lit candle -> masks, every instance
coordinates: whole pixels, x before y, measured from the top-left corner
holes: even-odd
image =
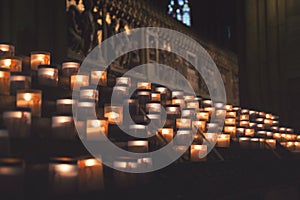
[[[251,138],[250,140],[250,144],[251,148],[255,149],[259,149],[260,147],[260,139],[258,138]]]
[[[87,119],[86,134],[86,139],[89,141],[100,141],[105,140],[105,137],[107,137],[108,131],[108,121],[106,120],[101,120],[89,119],[88,121]]]
[[[236,118],[226,118],[225,121],[225,125],[231,125],[235,126],[236,124]]]
[[[179,105],[182,109],[185,108],[185,103],[184,99],[173,99],[172,102],[173,105]]]
[[[31,120],[31,114],[30,109],[20,109],[22,108],[11,111],[7,111],[3,113],[3,120],[6,127],[8,129],[9,135],[12,138],[26,138],[30,136]]]
[[[206,121],[193,121],[192,123],[194,131],[197,132],[198,128],[201,132],[204,132],[206,129]],[[195,130],[196,127],[197,130]]]
[[[128,151],[136,153],[147,153],[148,151],[148,141],[141,140],[138,140],[134,141],[128,141]]]
[[[18,89],[19,90],[23,90],[30,89],[31,87],[31,78],[30,76],[20,72],[12,72],[10,76],[10,94],[12,95],[16,95]]]
[[[123,107],[121,106],[115,106],[105,105],[104,112],[104,117],[108,119],[109,124],[122,124],[123,120]]]
[[[52,137],[54,138],[66,140],[72,139],[71,140],[76,138],[76,133],[75,133],[73,117],[71,116],[55,116],[53,117],[52,118]]]
[[[160,93],[161,104],[165,106],[166,104],[166,102],[168,98],[168,89],[165,87],[157,87],[156,86],[155,91]]]
[[[255,130],[251,128],[246,128],[245,131],[245,136],[253,137],[255,133]]]
[[[207,107],[211,107],[213,103],[212,100],[209,100],[207,99],[202,101],[202,105],[204,108]]]
[[[56,66],[44,65],[39,65],[38,68],[38,78],[39,84],[49,86],[57,86],[58,82],[58,70]]]
[[[81,121],[85,121],[90,118],[94,119],[97,118],[95,108],[96,110],[96,105],[94,100],[90,100],[86,99],[88,100],[80,100],[77,104],[76,108],[72,109],[76,111],[77,119]]]
[[[81,87],[80,90],[80,99],[93,100],[96,102],[98,102],[99,97],[99,93],[98,90],[93,88],[93,87],[88,86],[86,87]]]
[[[183,98],[185,101],[193,101],[195,98],[195,96],[189,95],[184,95]]]
[[[204,144],[205,144],[209,146],[211,146],[215,144],[217,142],[218,134],[214,133],[204,133],[204,138],[205,136],[204,141],[203,145]]]
[[[92,71],[91,74],[91,82],[93,85],[106,86],[107,84],[107,73],[106,71],[102,71],[96,70],[98,71]]]
[[[80,87],[84,87],[89,86],[89,76],[87,75],[82,74],[79,74],[75,75],[71,75],[71,82],[70,86],[71,84],[71,89],[78,91],[80,90]]]
[[[219,118],[225,118],[226,116],[226,110],[218,109],[217,109],[215,113],[216,117]]]
[[[240,137],[239,140],[239,145],[243,148],[248,148],[250,144],[250,138],[246,137]]]
[[[266,139],[265,142],[271,149],[276,149],[276,140],[274,139]]]
[[[227,111],[229,112],[233,110],[233,106],[229,104],[225,105],[226,112]]]
[[[159,132],[164,138],[167,142],[171,142],[172,141],[174,136],[173,129],[171,128],[162,128],[158,130]],[[160,138],[160,135],[159,137],[157,132],[156,136]]]
[[[242,127],[249,127],[250,123],[249,121],[240,121],[239,125]]]
[[[182,129],[178,130],[174,139],[174,144],[177,146],[182,146],[187,147],[192,143],[193,139],[193,135],[192,130],[188,129]]]
[[[149,113],[160,113],[161,111],[161,104],[159,103],[155,103],[154,102],[146,104],[146,112]]]
[[[295,149],[295,142],[289,141],[290,142],[286,142],[286,146],[285,146],[287,150],[292,151],[296,150]]]
[[[156,93],[151,93],[151,101],[155,101],[160,102],[161,100],[160,96],[161,98],[161,94],[158,92],[154,92]]]
[[[41,65],[50,65],[50,53],[48,52],[31,52],[31,69],[36,71],[38,70],[38,66]]]
[[[36,117],[40,117],[41,115],[42,94],[42,91],[38,90],[19,90],[18,92],[17,90],[16,103],[17,107],[26,108],[30,108],[31,110],[32,116]]]
[[[56,107],[57,113],[62,114],[69,114],[73,113],[72,106],[76,106],[77,102],[77,100],[71,99],[58,99],[56,102]],[[77,115],[74,112],[75,116]]]
[[[15,52],[15,47],[13,45],[5,44],[0,44],[0,56],[14,56]]]
[[[191,149],[190,153],[191,157],[191,161],[194,162],[204,161],[206,160],[207,152],[207,146],[205,145],[191,145]]]
[[[192,120],[189,118],[177,118],[176,121],[176,128],[179,129],[190,129],[191,127]]]
[[[149,90],[138,90],[137,93],[138,102],[139,110],[138,108],[138,113],[143,114],[142,111],[145,112],[146,112],[146,104],[150,102],[151,98],[151,91]]]
[[[220,134],[219,136],[218,134],[217,143],[217,147],[228,148],[230,145],[230,135],[228,134]]]
[[[201,121],[209,121],[209,119],[210,117],[208,112],[202,111],[201,112],[197,112],[196,114],[196,118]]]
[[[62,75],[67,77],[71,77],[69,76],[73,75],[77,74],[80,67],[80,63],[74,62],[64,62],[62,65]]]
[[[245,128],[239,127],[240,128],[236,128],[236,136],[238,137],[246,135],[245,134]]]
[[[196,114],[195,109],[191,108],[185,108],[181,110],[183,111],[182,112],[181,116],[184,118],[188,118],[195,119]]]
[[[128,86],[123,86],[117,85],[119,86],[115,86],[113,89],[114,97],[114,103],[121,103],[119,104],[123,103],[124,99],[127,99],[128,98],[129,90]]]
[[[0,58],[0,68],[3,68],[8,69],[12,72],[21,72],[22,70],[22,59],[18,57],[2,57],[4,58]]]
[[[9,95],[10,91],[10,74],[9,70],[5,69],[0,69],[0,94],[5,95]]]
[[[127,87],[131,87],[131,78],[129,77],[120,77],[116,78],[116,85],[126,85]]]
[[[264,123],[265,125],[269,125],[269,126],[273,125],[273,120],[271,119],[264,119]]]
[[[179,91],[175,90],[176,91],[172,91],[172,99],[183,99],[184,101],[183,96],[184,98],[184,92],[183,91]]]
[[[96,191],[100,191],[104,190],[104,182],[103,167],[102,162],[94,158],[89,158],[87,159],[79,160],[78,163],[78,188],[80,192],[87,192],[91,191],[95,192]]]
[[[240,115],[240,121],[249,121],[249,115],[247,114],[244,114]]]
[[[151,83],[149,82],[138,82],[137,85],[137,89],[146,90],[151,90]]]
[[[137,138],[140,137],[147,137],[148,133],[147,135],[146,127],[145,125],[137,124],[133,124],[135,125],[130,125],[129,128],[132,136],[137,137]]]
[[[200,106],[199,105],[199,101],[195,100],[191,101],[187,101],[186,103],[186,107],[188,108],[191,108],[197,110],[198,110]]]
[[[56,158],[52,160],[51,159],[49,166],[49,190],[55,194],[73,194],[77,189],[78,172],[78,168],[77,161],[73,159],[69,158]]]
[[[224,126],[224,133],[230,134],[232,138],[233,137],[236,137],[236,133],[237,129],[236,126],[226,126],[228,125]]]
[[[169,128],[175,128],[176,126],[176,118],[179,118],[181,113],[180,107],[177,105],[169,105],[166,107],[167,119],[165,123],[165,126]]]
[[[229,118],[236,118],[236,112],[234,111],[229,111],[226,113],[226,117]]]
[[[5,156],[9,155],[10,151],[9,145],[10,141],[9,143],[9,137],[8,130],[2,129],[0,129],[0,155]]]

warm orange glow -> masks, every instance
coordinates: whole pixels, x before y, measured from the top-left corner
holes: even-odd
[[[41,116],[41,107],[42,101],[41,96],[42,98],[42,92],[39,90],[21,90],[17,92],[16,102],[17,106],[17,107],[30,108],[31,108],[32,116]]]
[[[31,55],[31,69],[34,70],[38,70],[38,66],[41,65],[50,65],[50,53],[48,52],[32,52]]]
[[[191,145],[190,153],[191,157],[191,161],[194,162],[205,161],[205,158],[207,154],[207,146],[205,145]]]

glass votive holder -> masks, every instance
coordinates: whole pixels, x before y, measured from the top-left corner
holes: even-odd
[[[41,117],[41,113],[42,97],[42,91],[40,90],[18,90],[17,93],[16,99],[16,103],[17,107],[24,108],[29,108],[31,109],[31,113],[33,117]]]
[[[205,111],[201,111],[196,113],[196,118],[201,121],[209,121],[210,115],[208,114],[210,113]]]
[[[180,106],[176,105],[167,105],[166,108],[167,118],[165,124],[166,127],[171,128],[176,128],[176,119],[180,117],[181,115],[181,111]]]
[[[184,91],[183,91],[176,90],[172,91],[171,95],[172,93],[172,99],[182,99],[184,101],[183,97],[184,99]]]
[[[96,104],[94,100],[90,100],[86,99],[87,100],[82,100],[80,99],[77,103],[77,105],[75,109],[72,110],[76,110],[76,116],[79,121],[86,121],[88,119],[92,118],[97,118],[95,108],[96,110]]]
[[[238,137],[245,136],[245,128],[241,127],[237,127],[236,130],[236,136]]]
[[[229,104],[225,105],[225,108],[227,112],[229,112],[233,110],[233,106]]]
[[[203,144],[206,144],[208,146],[212,146],[216,143],[218,138],[218,134],[209,132],[203,134],[204,136]]]
[[[72,114],[73,112],[72,108],[73,106],[76,107],[77,101],[78,100],[72,99],[58,99],[56,102],[56,109],[57,113],[62,114]]]
[[[234,111],[229,111],[226,113],[226,117],[229,118],[236,118],[236,112]]]
[[[265,142],[271,149],[276,149],[276,140],[274,139],[266,139]]]
[[[197,110],[199,109],[200,105],[199,106],[199,101],[195,100],[191,100],[193,101],[187,101],[186,104],[186,108],[191,108]]]
[[[230,135],[228,134],[219,134],[217,140],[217,142],[216,146],[218,147],[227,148],[230,146]]]
[[[74,121],[72,116],[63,116],[59,115],[61,116],[53,116],[52,119],[52,138],[66,140],[73,140],[76,138],[76,134],[75,130]]]
[[[232,126],[236,125],[236,118],[226,118],[225,121],[225,125],[230,125],[228,126],[232,125]]]
[[[0,56],[14,56],[15,54],[15,47],[13,45],[7,44],[0,44]]]
[[[102,86],[106,86],[107,84],[107,71],[96,70],[92,70],[94,71],[91,71],[91,84],[96,85]]]
[[[98,90],[91,86],[85,86],[80,88],[80,99],[85,100],[95,100],[93,101],[98,102],[99,98],[99,94]]]
[[[114,87],[113,88],[114,98],[114,102],[117,103],[122,103],[124,99],[127,99],[129,94],[129,90],[128,86],[125,85],[121,86],[123,85],[118,85]]]
[[[146,113],[160,113],[162,109],[162,107],[160,103],[158,102],[150,102],[152,103],[147,103],[146,106]]]
[[[161,100],[161,94],[159,92],[155,92],[153,93],[152,91],[151,96],[151,101],[160,102]]]
[[[63,63],[62,64],[62,75],[68,77],[70,77],[72,75],[76,75],[78,72],[80,67],[80,63],[76,62],[65,62]]]
[[[172,128],[160,128],[158,131],[158,133],[156,133],[156,136],[159,138],[163,137],[165,141],[169,143],[170,142],[172,141],[174,136],[174,132]]]
[[[203,100],[202,103],[203,108],[210,107],[212,107],[213,102],[211,101],[213,100],[205,99],[207,100]]]
[[[78,184],[78,167],[77,160],[70,158],[52,158],[49,164],[49,189],[51,193],[56,194],[73,194],[76,192]]]
[[[188,118],[177,118],[176,121],[176,129],[191,129],[192,127],[191,128],[192,123],[192,119]]]
[[[84,87],[89,86],[89,76],[84,74],[77,74],[75,75],[71,75],[70,82],[71,89],[76,90],[74,91],[79,91],[81,87]]]
[[[103,166],[100,160],[93,158],[88,158],[84,159],[78,160],[78,188],[79,192],[88,192],[103,191],[104,189],[104,183]]]
[[[192,162],[195,162],[206,161],[206,157],[208,152],[207,151],[207,145],[191,145],[190,152],[190,158]]]
[[[239,144],[241,148],[249,148],[250,146],[250,138],[246,137],[240,137],[239,140]]]
[[[214,101],[213,106],[216,110],[220,109],[218,110],[224,110],[225,108],[225,104],[221,102],[215,102]]]
[[[144,140],[137,140],[133,141],[128,141],[128,151],[136,153],[147,153],[148,151],[148,141]]]
[[[260,139],[258,138],[250,138],[250,147],[253,149],[260,149],[261,147],[260,143]]]
[[[31,87],[31,76],[25,74],[21,72],[12,72],[10,76],[10,94],[15,96],[18,90],[23,90],[30,89]]]
[[[240,121],[249,121],[249,114],[241,114],[240,117]]]
[[[50,65],[50,53],[48,52],[37,51],[35,52],[31,52],[31,60],[30,58],[31,65],[31,69],[36,71],[38,70],[38,66],[41,65]]]
[[[196,115],[196,112],[194,108],[184,108],[183,110],[182,108],[181,116],[184,118],[188,118],[195,119]]]
[[[226,110],[222,109],[217,109],[215,112],[215,113],[216,118],[220,118],[223,119],[221,118],[225,119],[226,115]]]
[[[126,85],[127,87],[131,87],[131,78],[129,77],[120,77],[116,78],[116,85]]]
[[[8,69],[0,69],[0,94],[5,95],[9,95],[10,93],[10,73]]]
[[[109,124],[116,124],[121,125],[123,122],[123,106],[117,106],[105,105],[104,110],[104,117],[108,119]]]
[[[27,138],[30,136],[31,128],[31,112],[29,108],[18,108],[12,111],[5,111],[3,114],[3,118],[4,124],[6,127],[8,131],[10,139],[11,138]]]
[[[251,128],[245,128],[245,136],[253,137],[255,134],[255,130]]]
[[[130,125],[129,127],[129,131],[130,131],[132,136],[137,137],[147,137],[146,125],[145,127],[145,125],[137,124],[133,124],[135,125]]]
[[[202,133],[206,130],[206,121],[193,121],[192,123],[192,127],[194,131],[194,133],[197,133],[199,129]]]
[[[239,126],[242,127],[249,127],[250,125],[250,121],[246,120],[244,121],[240,121]]]
[[[192,130],[190,129],[182,129],[178,130],[174,138],[174,144],[177,146],[182,146],[189,147],[192,142],[194,137],[193,136]]]
[[[157,87],[156,86],[155,91],[160,93],[160,100],[162,105],[165,106],[168,98],[168,89],[165,87]]]
[[[57,66],[43,65],[39,65],[38,68],[38,81],[40,85],[49,86],[57,86],[58,82],[58,71]]]
[[[108,134],[108,122],[107,120],[89,119],[87,120],[86,131],[86,140],[91,141],[102,141],[106,140],[106,138]]]
[[[0,68],[8,69],[11,72],[21,72],[22,70],[22,59],[19,57],[3,57],[1,58],[0,59]]]
[[[183,98],[185,101],[191,101],[195,100],[195,96],[191,95],[184,95]]]
[[[183,99],[172,99],[172,105],[179,105],[182,109],[185,108],[185,100]]]
[[[137,85],[137,89],[144,90],[151,90],[151,84],[152,86],[151,82],[138,82]]]
[[[273,120],[271,119],[266,118],[265,120],[264,118],[264,124],[268,126],[272,126],[273,124]]]
[[[228,125],[224,126],[224,133],[232,135],[230,136],[232,137],[236,137],[236,134],[237,130],[236,126],[226,126]]]

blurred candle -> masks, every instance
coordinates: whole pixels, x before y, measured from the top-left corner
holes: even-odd
[[[236,118],[226,118],[225,121],[225,125],[234,125],[232,126],[236,125]]]
[[[62,65],[62,75],[68,77],[70,77],[72,75],[76,75],[78,72],[80,67],[80,63],[74,62],[64,62]]]
[[[151,90],[151,83],[149,82],[138,82],[137,85],[137,89],[144,90]]]
[[[73,159],[69,158],[55,158],[50,161],[49,166],[49,188],[51,192],[51,193],[58,194],[71,194],[75,193],[77,189],[78,173],[78,168],[77,161]]]
[[[242,148],[248,148],[250,144],[250,138],[246,137],[240,137],[239,139],[239,143]]]
[[[57,86],[58,82],[58,70],[56,66],[44,65],[39,65],[38,68],[38,78],[39,84],[49,86]]]
[[[116,78],[116,85],[126,85],[127,87],[131,87],[131,78],[129,77],[120,77]]]
[[[84,87],[89,86],[89,76],[87,75],[82,74],[78,74],[76,75],[71,75],[70,84],[71,82],[70,86],[71,84],[71,89],[78,91],[79,91],[81,87]]]
[[[172,99],[183,99],[184,101],[183,96],[184,98],[184,92],[182,91],[174,90],[176,91],[172,91]]]
[[[205,137],[203,145],[204,144],[211,146],[212,146],[217,142],[218,134],[214,133],[204,133],[204,137]]]
[[[107,73],[106,71],[94,70],[96,71],[92,71],[91,74],[91,84],[96,85],[102,86],[106,86],[107,84]]]
[[[176,121],[176,128],[179,129],[190,129],[191,127],[192,120],[189,118],[177,118]]]
[[[232,138],[233,137],[236,137],[236,126],[226,126],[228,125],[224,126],[224,133],[230,134]]]
[[[160,100],[162,105],[165,106],[166,104],[166,102],[168,98],[168,89],[165,87],[156,87],[155,90],[156,92],[160,93]]]
[[[158,130],[160,134],[164,137],[167,142],[171,142],[172,141],[174,136],[173,129],[171,128],[162,128]],[[159,137],[158,135],[157,137]]]
[[[9,95],[10,91],[10,74],[9,70],[5,69],[0,69],[0,94],[5,95]]]
[[[94,100],[91,100],[87,99],[85,100],[80,100],[78,101],[76,107],[72,110],[75,110],[76,111],[77,119],[81,121],[85,121],[90,118],[97,118],[95,108],[96,110],[96,105]]]
[[[191,157],[191,161],[194,162],[204,161],[206,160],[207,152],[207,146],[205,145],[191,145],[191,146],[190,150],[191,149],[190,153]]]
[[[251,128],[246,128],[245,131],[245,136],[253,137],[255,133],[255,130]]]
[[[32,116],[36,117],[40,117],[41,115],[42,94],[42,91],[38,90],[19,90],[18,92],[17,90],[16,103],[17,107],[26,108],[30,108],[31,110]]]
[[[156,93],[151,93],[151,101],[153,101],[160,102],[161,100],[160,96],[161,98],[161,94],[158,92],[154,92]]]
[[[121,106],[115,106],[105,105],[104,112],[104,117],[108,119],[109,124],[122,124],[123,120],[123,107]]]
[[[219,147],[228,148],[230,145],[230,135],[228,134],[219,134],[217,140],[217,145],[216,143],[217,147]]]
[[[31,87],[31,78],[30,76],[20,72],[12,72],[10,76],[10,94],[12,95],[16,95],[18,89],[19,90],[23,90],[30,89]]]
[[[134,141],[128,141],[128,151],[136,153],[147,153],[148,151],[148,141],[142,140],[138,140]]]
[[[10,138],[26,138],[30,136],[31,122],[31,113],[30,109],[25,109],[20,108],[13,111],[5,111],[3,114],[3,118],[4,124],[8,130]]]
[[[161,104],[157,102],[154,102],[146,104],[146,112],[149,113],[160,113],[161,111]]]
[[[194,137],[193,136],[192,130],[190,129],[181,129],[179,130],[178,130],[175,136],[174,140],[174,144],[177,146],[182,146],[186,147],[190,146],[190,145],[192,142]]]
[[[0,44],[0,56],[14,56],[15,54],[15,47],[13,45],[5,44]]]
[[[203,99],[202,104],[204,108],[207,107],[211,107],[213,102],[210,100],[204,100]]]
[[[53,116],[52,119],[52,137],[58,139],[68,140],[72,140],[76,138],[76,134],[74,124],[73,117],[71,116]]]
[[[200,105],[199,106],[199,101],[195,100],[191,100],[193,101],[187,101],[186,104],[186,108],[191,108],[197,110],[199,109]]]
[[[229,111],[226,113],[226,117],[229,118],[236,118],[236,112],[234,111]]]
[[[108,122],[107,120],[103,120],[89,119],[88,121],[87,119],[86,134],[86,139],[89,141],[100,141],[105,140],[108,134]]]
[[[198,129],[202,132],[204,132],[206,129],[206,121],[194,121],[192,122],[193,128],[193,129],[197,128]],[[196,132],[197,132],[197,130],[193,130]]]
[[[276,149],[276,140],[274,139],[266,139],[265,142],[271,149]]]
[[[114,87],[113,88],[113,92],[115,96],[114,97],[114,102],[117,103],[121,103],[125,100],[123,99],[127,99],[129,94],[129,90],[128,86],[123,86],[119,85]]]
[[[73,113],[72,106],[76,107],[77,101],[78,100],[70,99],[58,99],[56,102],[56,107],[57,113],[62,114],[69,114]],[[74,112],[75,116],[77,115]]]
[[[19,57],[3,57],[1,58],[0,59],[0,68],[2,68],[9,69],[11,73],[12,72],[21,72],[22,70],[22,59]]]
[[[80,90],[80,99],[95,100],[93,101],[98,102],[99,97],[99,93],[98,90],[93,87],[89,86],[85,87],[81,87]]]
[[[50,53],[48,52],[31,52],[31,69],[36,71],[38,70],[38,66],[41,65],[50,65]]]

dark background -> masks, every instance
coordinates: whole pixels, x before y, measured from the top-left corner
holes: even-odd
[[[299,130],[298,115],[300,111],[299,101],[300,95],[300,0],[190,0],[192,12],[192,29],[199,34],[201,38],[208,40],[234,52],[238,54],[240,73],[240,98],[241,106],[273,113],[280,116],[281,125],[290,126]],[[54,52],[54,60],[58,62],[66,58],[66,33],[65,29],[66,21],[64,9],[65,0],[25,0],[0,0],[0,42],[11,42],[17,47],[17,54],[23,54],[28,55],[31,50],[48,50]],[[153,0],[150,2],[162,9],[167,8],[168,1]]]

